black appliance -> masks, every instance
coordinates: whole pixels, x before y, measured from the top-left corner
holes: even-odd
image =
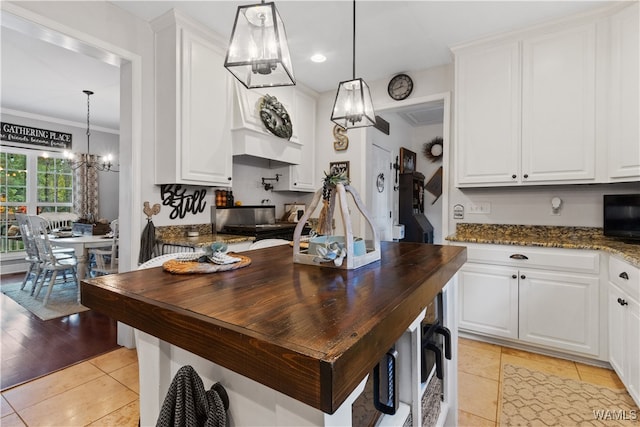
[[[256,241],[267,239],[278,239],[293,240],[293,237],[296,224],[284,223],[277,223],[273,224],[243,225],[226,225],[222,227],[221,233],[249,236],[255,236]],[[308,234],[311,228],[307,227],[303,230],[302,234]]]
[[[624,239],[633,240],[635,244],[640,242],[640,194],[623,194],[619,195],[603,195],[603,232],[605,236]]]
[[[256,241],[267,239],[279,239],[292,240],[297,223],[285,222],[276,222],[275,217],[275,206],[269,205],[260,205],[256,206],[211,207],[211,217],[212,227],[215,232],[220,233],[230,234],[255,237]],[[308,234],[311,228],[306,226],[303,229],[303,234]]]
[[[399,223],[404,225],[405,229],[405,236],[403,240],[407,242],[433,243],[434,237],[434,228],[427,218],[424,214],[424,175],[418,172],[400,174],[399,189]]]

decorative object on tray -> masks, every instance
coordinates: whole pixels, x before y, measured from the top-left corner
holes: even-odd
[[[343,151],[347,149],[349,144],[349,139],[347,135],[347,130],[340,126],[336,124],[333,128],[334,143],[334,150],[339,151]]]
[[[294,232],[293,249],[294,262],[297,263],[344,269],[355,269],[380,259],[380,241],[373,221],[356,190],[349,185],[349,179],[344,172],[325,172],[323,187],[316,191],[309,207],[298,223]],[[351,195],[360,213],[365,219],[368,224],[372,239],[366,241],[361,238],[354,238],[348,204],[347,193]],[[309,240],[309,247],[306,252],[301,251],[301,234],[305,224],[322,199],[323,204],[314,236]],[[332,225],[336,199],[339,201],[339,207],[343,225],[343,235],[334,237]]]
[[[431,162],[435,162],[443,156],[443,137],[434,137],[431,141],[424,144],[423,147],[423,153],[426,158]]]
[[[247,266],[251,264],[251,259],[244,255],[226,252],[228,247],[225,243],[217,242],[206,248],[205,249],[205,254],[195,254],[197,255],[186,254],[180,257],[166,261],[163,265],[163,270],[176,274],[205,273],[211,273],[239,269]]]
[[[266,128],[273,134],[281,138],[290,139],[292,135],[292,124],[290,116],[284,106],[278,101],[276,97],[266,94],[260,98],[258,105],[261,119]]]
[[[414,172],[416,169],[416,153],[401,146],[400,151],[400,174]]]

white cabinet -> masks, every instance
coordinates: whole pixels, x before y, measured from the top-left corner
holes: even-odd
[[[312,96],[305,93],[300,90],[296,90],[294,94],[295,106],[293,120],[293,124],[301,144],[301,159],[299,164],[282,168],[275,172],[283,174],[281,178],[278,182],[274,183],[274,191],[290,191],[313,192],[317,190],[316,180],[317,182],[315,162],[316,158],[315,153],[315,128],[316,106],[316,99]]]
[[[589,181],[595,179],[595,106],[596,28],[594,23],[523,40],[522,131],[522,181],[529,183],[551,181]]]
[[[518,41],[501,44],[475,47],[456,54],[455,65],[457,142],[455,154],[458,186],[470,184],[494,185],[499,183],[509,185],[518,183],[520,174],[520,88],[521,84],[520,71],[520,49]]]
[[[609,313],[609,362],[616,372],[637,404],[640,405],[640,306],[640,269],[630,265],[612,256],[609,261],[608,307]]]
[[[601,351],[600,345],[599,256],[597,252],[563,249],[471,244],[467,246],[468,261],[459,272],[460,328],[466,331],[528,343],[532,345],[584,355],[600,357]]]
[[[156,119],[155,184],[169,184],[173,183],[208,186],[232,186],[232,148],[230,142],[230,129],[232,118],[230,77],[223,65],[225,52],[213,34],[172,10],[154,21],[152,25],[155,31],[156,87]]]
[[[454,48],[455,70],[456,139],[454,152],[456,187],[472,187],[582,183],[591,183],[596,181],[596,116],[597,60],[598,50],[596,22],[583,23],[556,25]]]
[[[608,173],[610,181],[636,181],[640,180],[640,105],[640,34],[639,30],[640,14],[640,6],[638,2],[633,3],[611,17],[610,64],[610,77],[608,83],[609,107],[607,108],[608,120],[606,139],[608,151]]]

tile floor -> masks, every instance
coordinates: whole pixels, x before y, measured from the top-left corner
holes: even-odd
[[[138,363],[135,351],[122,348],[6,391],[2,393],[0,425],[4,427],[19,426],[119,426],[134,427],[138,425]],[[471,340],[459,339],[459,426],[496,426],[502,366],[507,363],[542,370],[556,375],[616,388],[625,388],[613,371],[605,369]]]
[[[497,426],[498,412],[498,405],[501,390],[500,383],[502,367],[506,364],[521,366],[530,368],[566,378],[579,380],[597,385],[620,389],[625,388],[614,371],[570,361],[486,343],[464,339],[459,339],[459,360],[458,364],[459,372],[459,426]]]
[[[136,351],[121,348],[111,352],[80,363],[3,392],[1,399],[1,416],[0,423],[3,427],[24,426],[122,426],[133,427],[138,426],[139,414],[139,404],[138,365]]]

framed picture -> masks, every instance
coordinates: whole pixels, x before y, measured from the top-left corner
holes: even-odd
[[[329,169],[330,173],[338,172],[340,173],[345,172],[346,177],[349,178],[349,166],[350,162],[348,161],[342,161],[340,162],[330,162],[330,167]]]
[[[400,151],[400,173],[408,173],[415,172],[416,164],[416,153],[401,146]]]

